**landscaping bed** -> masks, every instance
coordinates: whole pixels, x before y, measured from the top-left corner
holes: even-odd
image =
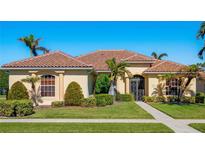
[[[179,119],[205,119],[205,104],[175,104],[159,103],[150,103],[150,105],[159,110],[169,115],[174,118]]]
[[[174,132],[171,129],[164,125],[160,123],[1,123],[0,126],[0,133],[170,133]]]
[[[189,124],[189,126],[193,127],[193,128],[198,130],[204,133],[205,133],[205,123],[191,123],[193,124]]]
[[[80,107],[74,106],[55,108],[50,107],[46,108],[39,108],[35,109],[35,113],[29,116],[23,117],[24,118],[83,118],[98,119],[102,118],[107,119],[153,119],[153,117],[144,110],[138,106],[135,102],[116,102],[115,104],[102,107]]]

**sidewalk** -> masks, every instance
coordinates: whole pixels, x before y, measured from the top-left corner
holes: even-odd
[[[201,133],[198,130],[194,129],[186,124],[188,124],[188,122],[187,120],[176,120],[169,116],[156,109],[149,105],[145,103],[140,101],[139,103],[139,101],[135,103],[139,104],[138,105],[152,115],[155,119],[161,123],[162,123],[166,125],[171,128],[171,129],[177,133]],[[190,123],[192,121],[190,120],[189,120]]]
[[[28,122],[43,123],[160,123],[157,120],[153,119],[0,119],[0,123],[3,122],[11,123],[18,122],[22,122],[22,123],[26,122],[30,123]]]

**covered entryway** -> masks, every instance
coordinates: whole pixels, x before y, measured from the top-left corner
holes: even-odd
[[[131,80],[130,78],[130,91],[133,95],[136,101],[137,100],[142,100],[142,98],[145,94],[145,81],[144,77],[139,75],[135,75]]]

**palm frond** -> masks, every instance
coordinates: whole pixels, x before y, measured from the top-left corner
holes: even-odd
[[[197,39],[201,39],[199,38],[204,39],[205,31],[205,21],[203,22],[202,23],[198,32],[197,33],[197,37],[196,35]]]
[[[44,47],[36,47],[36,50],[40,50],[43,51],[44,54],[49,53],[49,50]]]
[[[152,56],[156,59],[158,59],[158,56],[156,52],[152,52],[151,56]]]
[[[167,53],[163,53],[159,55],[158,59],[160,60],[164,57],[168,57],[168,54]]]
[[[205,45],[198,53],[198,57],[201,59],[203,59],[203,55],[205,51]]]

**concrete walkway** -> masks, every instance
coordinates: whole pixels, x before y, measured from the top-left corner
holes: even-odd
[[[31,122],[40,123],[160,123],[157,120],[153,119],[0,119],[0,123],[3,122],[12,123],[16,122],[20,122],[24,123],[25,122],[27,123]]]
[[[171,128],[171,129],[177,133],[201,133],[198,130],[194,129],[191,127],[186,124],[188,124],[193,122],[193,120],[176,120],[169,116],[156,109],[149,105],[143,102],[138,102],[140,101],[136,102],[138,105],[149,113],[158,121],[166,125]],[[196,119],[195,121],[197,122]]]

